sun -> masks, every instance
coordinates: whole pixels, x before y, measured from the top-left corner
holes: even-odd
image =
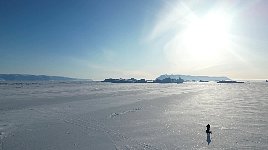
[[[229,34],[230,20],[228,16],[228,15],[221,13],[211,13],[203,17],[196,17],[190,21],[186,28],[185,29],[182,34],[182,41],[189,55],[195,59],[202,58],[210,59],[212,57],[216,57],[218,56],[224,51],[228,48],[229,42]]]

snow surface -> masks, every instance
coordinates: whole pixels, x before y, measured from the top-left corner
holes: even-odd
[[[244,84],[191,83],[175,84],[118,84],[94,82],[0,82],[0,128],[1,150],[63,150],[114,149],[268,149],[268,83],[248,82]],[[207,135],[205,131],[209,122],[213,134]]]

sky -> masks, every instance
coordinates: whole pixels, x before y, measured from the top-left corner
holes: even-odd
[[[268,73],[268,0],[228,0],[224,1],[210,0],[195,0],[191,1],[173,0],[53,0],[0,0],[0,73],[6,73],[54,75],[99,80],[107,78],[141,78],[154,79],[162,74],[178,74],[195,75],[226,76],[233,79],[268,79]]]

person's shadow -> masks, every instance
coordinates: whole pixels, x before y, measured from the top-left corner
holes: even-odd
[[[210,134],[211,133],[207,133],[207,141],[208,145],[209,145],[211,141]]]

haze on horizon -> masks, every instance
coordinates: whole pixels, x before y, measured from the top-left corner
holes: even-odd
[[[224,1],[206,0],[195,1],[169,0],[155,0],[151,1],[141,0],[89,0],[68,0],[64,1],[58,0],[26,0],[22,1],[14,0],[0,0],[0,73],[15,73],[56,75],[99,80],[111,77],[115,78],[119,77],[126,78],[132,77],[153,79],[162,74],[185,74],[196,75],[227,76],[233,79],[268,79],[268,74],[267,64],[268,48],[268,1],[264,0],[228,0]]]

